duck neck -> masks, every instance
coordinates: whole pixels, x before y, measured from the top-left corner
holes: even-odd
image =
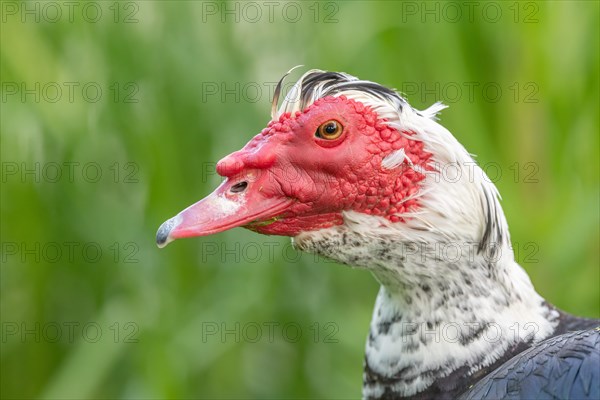
[[[410,255],[389,258],[387,263],[375,262],[371,270],[382,286],[377,297],[366,348],[364,396],[378,398],[385,392],[404,397],[430,392],[437,394],[459,392],[500,361],[553,334],[558,322],[558,313],[534,289],[523,269],[514,260],[509,247],[499,249],[494,258],[482,251],[473,250],[469,257],[453,257],[441,250],[452,244],[435,242]],[[423,260],[423,255],[430,256],[429,260]]]
[[[408,397],[430,392],[434,398],[441,393],[454,393],[448,386],[453,386],[456,394],[508,357],[553,334],[558,324],[559,313],[535,291],[527,274],[514,260],[514,256],[507,239],[496,246],[482,246],[478,243],[461,246],[455,237],[451,240],[440,236],[418,241],[401,241],[395,232],[365,235],[344,226],[296,236],[294,243],[299,249],[320,254],[346,264],[370,270],[381,285],[375,306],[366,347],[365,371],[363,393],[366,398]]]

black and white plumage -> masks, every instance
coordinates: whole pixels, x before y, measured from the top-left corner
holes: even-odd
[[[600,321],[574,317],[555,308],[536,292],[527,274],[515,261],[507,223],[496,187],[456,138],[436,121],[436,114],[446,107],[438,103],[423,111],[414,110],[399,93],[372,82],[359,80],[347,74],[312,70],[303,75],[287,94],[277,110],[281,81],[276,90],[270,128],[245,150],[230,155],[225,161],[267,169],[286,157],[292,159],[311,185],[321,185],[322,170],[302,169],[298,154],[288,154],[296,135],[304,134],[301,128],[314,122],[308,117],[334,109],[334,114],[319,117],[325,121],[340,110],[351,110],[358,123],[348,134],[370,136],[367,155],[364,147],[349,149],[348,165],[363,156],[364,163],[353,168],[330,168],[327,183],[320,190],[340,188],[359,199],[370,193],[384,193],[390,176],[399,177],[395,184],[409,194],[399,200],[375,198],[370,202],[338,206],[338,202],[325,203],[326,196],[312,197],[298,188],[302,181],[281,183],[274,193],[302,193],[273,215],[262,209],[251,229],[265,233],[290,235],[297,249],[322,255],[348,265],[369,270],[381,284],[367,339],[363,381],[363,397],[371,399],[417,398],[422,399],[506,399],[524,396],[551,398],[566,395],[592,399],[600,393],[598,375]],[[236,214],[250,207],[248,198],[254,193],[246,180],[242,196],[227,192],[229,186],[253,173],[240,168],[230,168],[223,161],[221,170],[228,180],[210,196],[168,221],[159,229],[157,240],[161,246],[178,237],[208,234],[248,223]],[[361,183],[354,174],[358,167],[371,166],[376,158],[374,170],[367,170]],[[355,194],[352,187],[373,184],[385,188],[382,192],[367,187]],[[316,151],[310,138],[305,139],[308,146],[297,151]],[[308,210],[317,208],[324,211],[317,220]],[[342,155],[352,138],[336,147]],[[405,146],[401,148],[391,146],[392,138]],[[217,213],[210,218],[203,217],[208,209]],[[415,207],[403,207],[410,202],[419,202]],[[412,182],[405,177],[421,176]],[[297,125],[294,118],[305,118]]]

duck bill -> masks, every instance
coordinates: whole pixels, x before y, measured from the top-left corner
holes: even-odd
[[[164,222],[157,231],[156,240],[158,247],[162,248],[175,239],[210,235],[233,228],[259,222],[268,223],[287,210],[293,202],[287,198],[267,197],[259,191],[253,191],[249,188],[241,193],[232,193],[230,183],[226,181],[212,193],[203,199],[185,209],[174,217]]]

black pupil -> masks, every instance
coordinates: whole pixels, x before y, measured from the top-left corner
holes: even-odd
[[[329,122],[325,127],[325,132],[328,134],[333,134],[336,132],[337,128],[337,126],[335,122]]]

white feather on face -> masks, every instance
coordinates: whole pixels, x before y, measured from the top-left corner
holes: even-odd
[[[393,169],[399,167],[405,160],[409,166],[413,166],[413,164],[409,157],[406,154],[404,149],[399,149],[386,156],[382,161],[382,168],[387,169]]]
[[[393,389],[395,393],[405,396],[412,395],[428,387],[434,380],[448,375],[461,366],[468,365],[470,374],[492,363],[511,345],[529,340],[536,342],[552,334],[557,324],[557,313],[551,310],[535,291],[527,275],[514,259],[506,220],[500,204],[498,190],[467,151],[448,130],[436,122],[436,115],[447,106],[437,102],[425,111],[414,110],[398,93],[371,82],[363,81],[348,75],[311,70],[302,76],[290,90],[273,117],[302,110],[321,97],[342,96],[361,102],[372,109],[390,126],[401,132],[410,132],[410,139],[423,142],[424,150],[432,154],[428,170],[418,169],[425,176],[420,189],[414,196],[418,198],[419,209],[401,215],[402,221],[393,223],[384,218],[350,211],[343,213],[344,225],[312,232],[304,232],[293,239],[295,246],[302,250],[317,253],[349,265],[369,269],[383,286],[376,303],[367,350],[367,365],[375,372],[385,377],[397,376],[403,370]],[[430,341],[403,331],[401,321],[439,326],[453,322],[462,327],[457,342]],[[401,166],[417,169],[402,149],[391,152],[384,159],[381,167],[389,169]],[[500,328],[500,339],[492,343],[472,334],[468,328],[474,323],[489,327]],[[377,396],[383,390],[382,386],[365,384],[364,396]],[[460,257],[449,257],[441,248],[459,248]],[[530,332],[522,329],[529,324],[535,326],[535,333],[529,337]],[[278,90],[274,100],[275,111],[279,94]],[[511,329],[521,328],[517,335]]]

